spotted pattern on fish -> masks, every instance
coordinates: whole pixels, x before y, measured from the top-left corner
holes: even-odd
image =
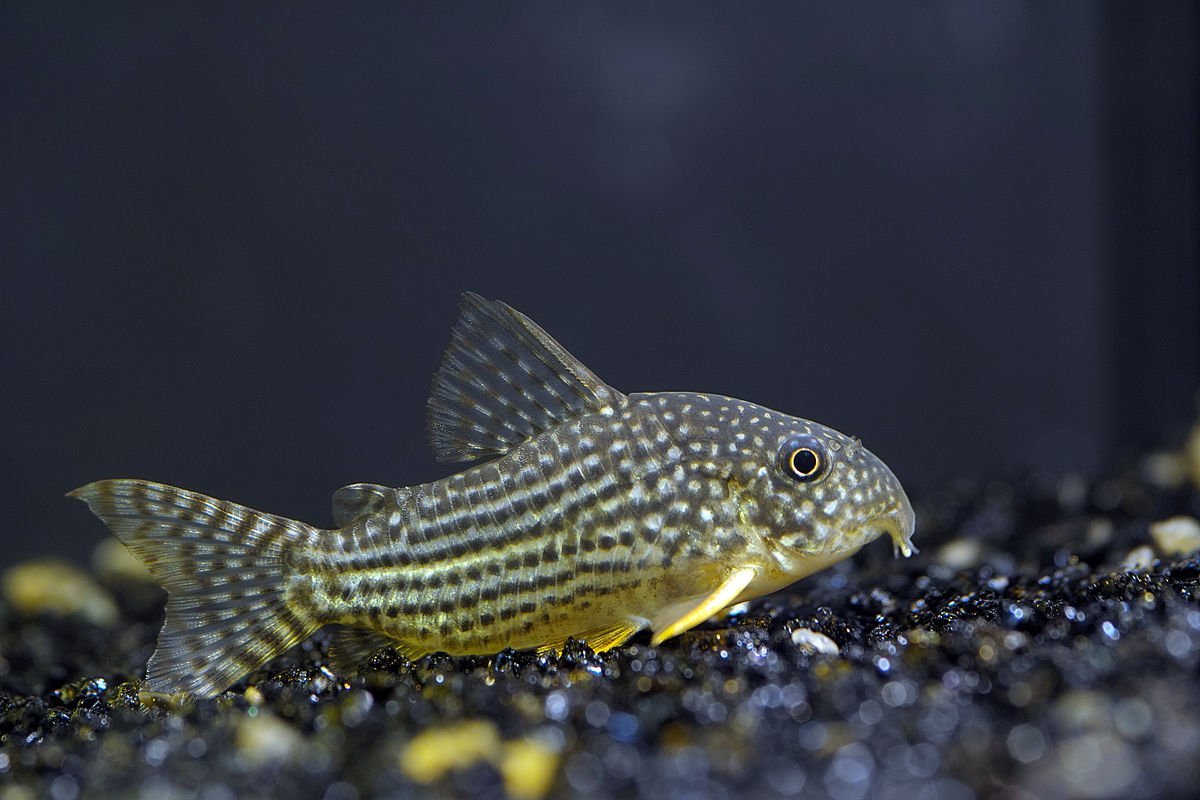
[[[597,378],[532,321],[504,304],[467,294],[430,398],[429,433],[436,454],[442,459],[490,459],[438,481],[404,488],[355,483],[334,493],[335,530],[326,530],[161,484],[137,480],[102,480],[71,493],[87,502],[169,592],[166,622],[147,672],[151,689],[213,695],[327,623],[346,626],[338,641],[339,670],[385,642],[412,658],[428,653],[483,654],[509,647],[556,649],[569,637],[584,638],[599,649],[614,648],[641,629],[651,628],[657,642],[699,623],[726,605],[773,591],[847,556],[886,532],[905,555],[911,553],[912,510],[894,474],[858,441],[825,426],[730,397],[686,392],[622,394]]]

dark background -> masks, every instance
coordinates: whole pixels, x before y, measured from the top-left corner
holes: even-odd
[[[150,477],[326,525],[331,490],[348,482],[416,483],[445,475],[424,444],[424,401],[463,289],[506,300],[538,321],[601,376],[622,390],[695,389],[738,395],[860,435],[916,494],[958,475],[985,478],[1024,468],[1097,470],[1129,447],[1170,443],[1192,417],[1200,372],[1197,170],[1197,13],[1192,3],[759,3],[740,11],[727,4],[286,4],[267,8],[201,3],[48,5],[6,4],[0,18],[0,184],[3,465],[0,564],[43,552],[84,559],[104,528],[62,493],[97,477]]]

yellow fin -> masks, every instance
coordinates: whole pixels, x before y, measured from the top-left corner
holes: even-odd
[[[666,640],[682,633],[704,622],[724,608],[732,604],[758,573],[758,569],[753,567],[743,567],[733,571],[718,588],[681,616],[667,624],[662,630],[656,632],[651,641],[652,646],[657,646]]]
[[[409,643],[405,641],[393,641],[391,646],[397,653],[410,662],[414,662],[423,657],[431,653],[430,649],[420,647]]]
[[[643,628],[646,624],[640,620],[626,618],[607,626],[599,627],[573,635],[569,638],[586,641],[589,646],[597,654],[618,647]],[[553,653],[560,654],[566,644],[563,638],[539,647],[537,651],[540,655]]]

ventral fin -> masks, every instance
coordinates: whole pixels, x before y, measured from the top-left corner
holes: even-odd
[[[343,627],[336,631],[329,653],[330,668],[341,677],[356,674],[372,654],[382,648],[391,646],[402,647],[402,643],[377,632],[361,628]]]
[[[343,528],[360,518],[381,510],[395,494],[395,490],[384,486],[368,483],[359,483],[342,487],[333,493],[332,508],[334,523],[337,528]]]
[[[633,618],[626,618],[608,625],[585,631],[574,635],[570,638],[585,641],[596,654],[618,647],[647,625],[645,621]],[[562,654],[567,639],[563,638],[548,643],[537,648],[538,654]]]
[[[469,291],[463,295],[452,337],[433,382],[427,417],[430,445],[440,461],[464,461],[501,455],[515,446],[560,423],[583,414],[613,409],[624,400],[624,395],[607,385],[530,319],[501,301],[490,301]]]

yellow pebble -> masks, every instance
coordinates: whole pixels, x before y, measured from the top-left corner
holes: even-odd
[[[558,768],[559,756],[553,749],[539,742],[524,740],[511,741],[505,745],[501,762],[499,766],[508,794],[515,800],[540,800],[547,795],[551,788]]]
[[[1184,556],[1200,550],[1200,521],[1192,517],[1184,516],[1178,516],[1154,523],[1150,527],[1150,532],[1156,546],[1161,553],[1168,556]]]
[[[289,723],[263,710],[259,715],[242,717],[238,722],[235,740],[238,755],[244,763],[253,768],[280,764],[286,762],[300,762],[305,743],[302,735]]]
[[[97,575],[106,580],[123,580],[142,583],[154,583],[154,579],[143,563],[115,538],[106,538],[94,550],[92,556],[92,565]]]
[[[15,610],[26,615],[45,613],[65,616],[78,613],[95,625],[110,625],[118,619],[118,610],[111,596],[84,571],[64,560],[45,558],[26,562],[8,569],[0,580],[5,598]]]
[[[419,783],[431,784],[452,770],[464,768],[483,760],[494,763],[498,758],[501,746],[499,734],[494,724],[485,720],[472,720],[429,729],[411,739],[400,755],[400,767],[406,776]]]

